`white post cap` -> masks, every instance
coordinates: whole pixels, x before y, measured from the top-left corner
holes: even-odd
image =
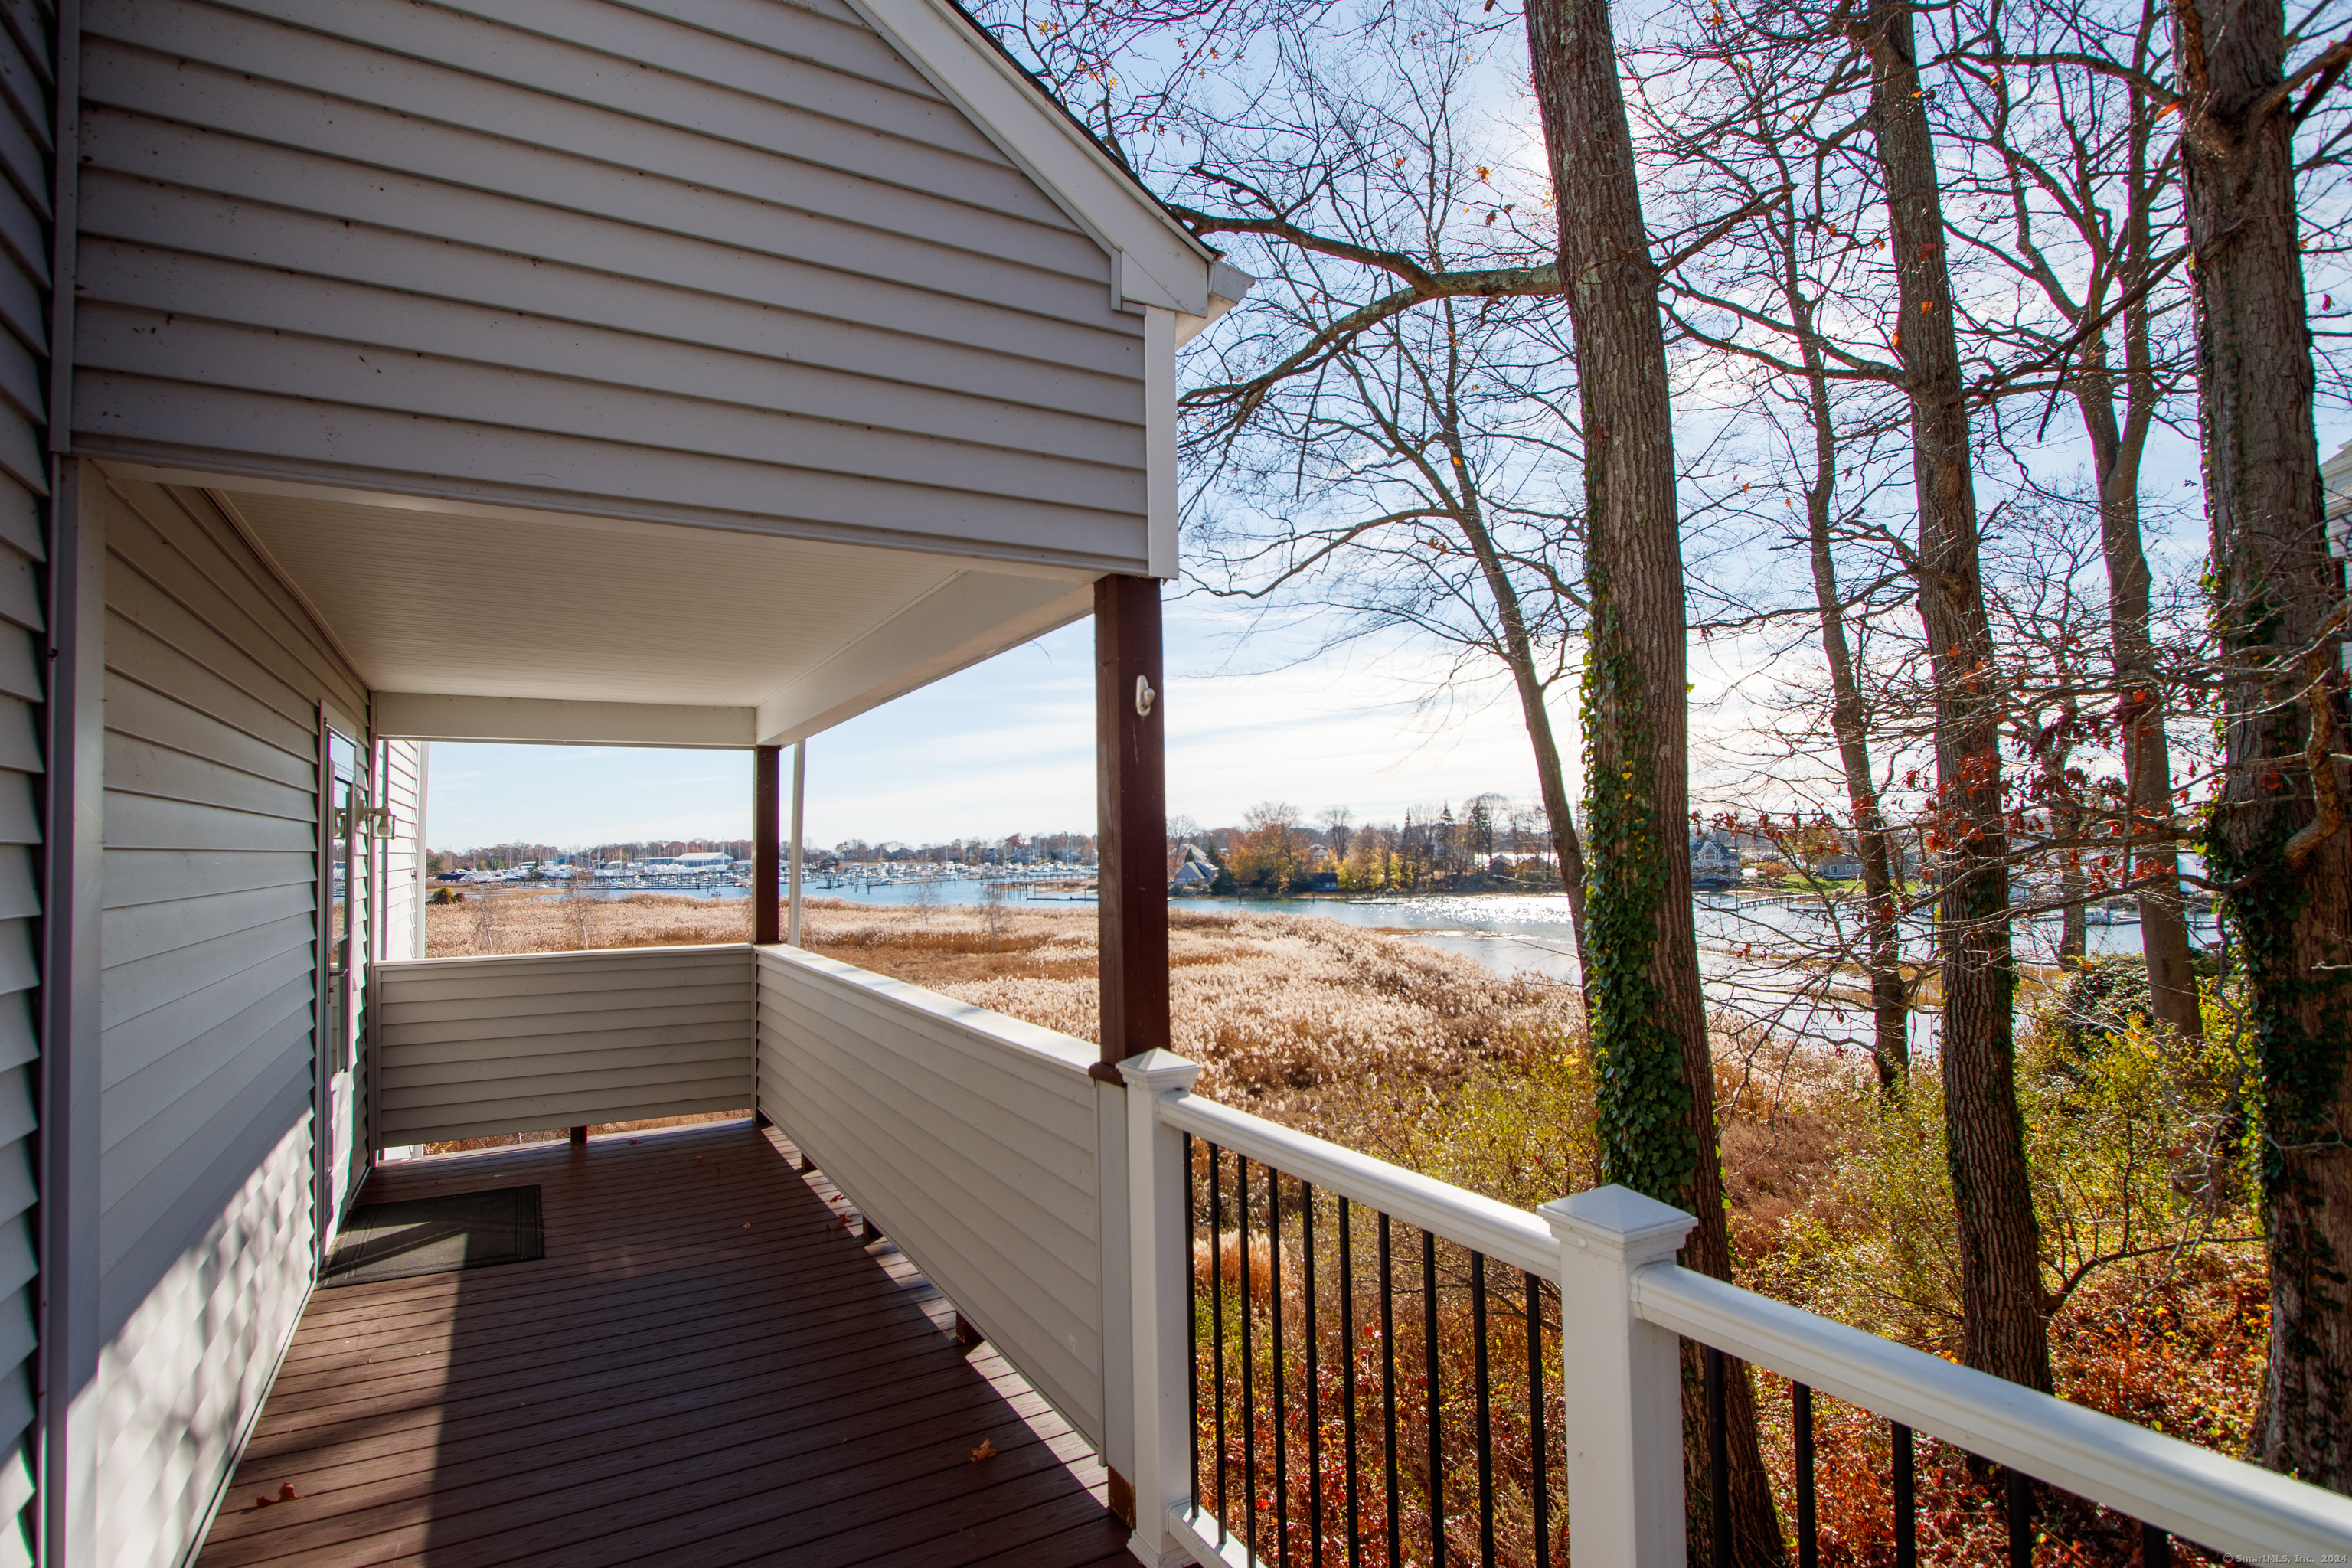
[[[1117,1068],[1129,1087],[1153,1093],[1188,1092],[1202,1068],[1200,1065],[1167,1050],[1155,1048],[1121,1060]]]
[[[1564,1248],[1585,1248],[1622,1261],[1629,1267],[1671,1259],[1696,1223],[1696,1216],[1622,1185],[1612,1184],[1549,1202],[1537,1209]]]

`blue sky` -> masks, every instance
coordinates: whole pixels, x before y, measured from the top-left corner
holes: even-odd
[[[1409,803],[1458,800],[1486,790],[1532,797],[1534,775],[1516,705],[1501,682],[1460,690],[1450,702],[1427,702],[1441,672],[1426,654],[1405,646],[1362,647],[1292,668],[1276,668],[1279,637],[1234,646],[1232,619],[1212,606],[1171,599],[1167,618],[1170,811],[1213,826],[1234,823],[1255,802],[1286,799],[1310,813],[1342,803],[1363,819],[1394,819]],[[1016,832],[1092,829],[1095,816],[1090,622],[1082,622],[899,700],[816,738],[809,746],[807,829],[810,843],[827,846],[853,837],[920,842]],[[442,743],[433,747],[426,835],[434,848],[460,848],[518,839],[566,846],[638,838],[748,836],[751,827],[748,753]]]

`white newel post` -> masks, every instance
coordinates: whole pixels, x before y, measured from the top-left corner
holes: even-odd
[[[1578,1561],[1631,1568],[1683,1568],[1686,1562],[1678,1335],[1636,1317],[1630,1285],[1636,1270],[1672,1260],[1696,1220],[1694,1216],[1622,1186],[1611,1185],[1551,1202],[1538,1209],[1559,1242],[1566,1463],[1571,1548]]]
[[[1175,1054],[1154,1048],[1118,1063],[1127,1090],[1133,1366],[1134,1474],[1137,1521],[1129,1550],[1150,1568],[1191,1563],[1191,1555],[1170,1529],[1170,1510],[1190,1501],[1187,1382],[1191,1374],[1187,1309],[1192,1285],[1184,1237],[1188,1186],[1181,1133],[1161,1121],[1158,1110],[1165,1100],[1188,1092],[1202,1068]]]

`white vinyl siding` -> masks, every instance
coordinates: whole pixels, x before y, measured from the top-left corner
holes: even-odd
[[[440,959],[380,965],[375,976],[376,1137],[387,1146],[751,1108],[753,1102],[753,963],[749,946],[731,944]]]
[[[30,1563],[32,1531],[24,1510],[31,1499],[37,1286],[35,1141],[37,1073],[39,858],[42,853],[42,719],[46,641],[40,582],[48,473],[45,454],[49,224],[52,213],[51,19],[47,5],[27,0],[0,12],[0,1568]]]
[[[100,474],[107,546],[105,848],[100,1021],[100,1559],[111,1568],[175,1563],[203,1520],[306,1295],[312,1270],[313,1025],[317,996],[318,708],[363,715],[366,694],[300,605],[204,495]]]
[[[383,900],[377,913],[383,930],[378,952],[384,960],[398,961],[424,957],[423,909],[426,875],[424,827],[425,742],[396,740],[381,742],[377,805],[389,814],[389,834],[378,847],[383,863]]]
[[[38,857],[41,851],[40,671],[45,644],[36,574],[40,535],[40,504],[12,470],[0,477],[0,1568],[31,1562],[28,1532],[20,1515],[32,1492],[29,1436],[35,1410],[30,1357],[37,1342],[34,1133],[37,1124]],[[0,408],[0,426],[22,433],[27,422],[22,410]]]
[[[1140,570],[1147,556],[1142,320],[1111,307],[1109,258],[959,110],[839,1],[698,0],[664,16],[606,0],[478,0],[431,7],[394,0],[95,0],[87,7],[75,437],[81,449],[449,494]]]

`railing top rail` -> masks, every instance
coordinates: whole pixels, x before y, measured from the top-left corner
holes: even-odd
[[[1497,1259],[1551,1279],[1559,1278],[1559,1247],[1548,1226],[1532,1214],[1203,1098],[1185,1092],[1160,1100],[1159,1115],[1166,1124],[1193,1134]]]
[[[586,963],[723,955],[747,957],[754,951],[749,942],[696,943],[583,949],[566,949],[521,952],[455,955],[370,961],[373,969],[389,973],[423,973],[443,968],[454,970],[567,963]]]
[[[789,964],[848,988],[881,996],[993,1045],[1028,1053],[1058,1068],[1072,1068],[1084,1077],[1097,1058],[1097,1047],[1084,1040],[899,980],[782,943],[753,947],[757,960]]]
[[[2352,1500],[1818,1316],[1669,1263],[1640,1268],[1633,1276],[1634,1310],[1643,1320],[1704,1343],[2209,1548],[2252,1561],[2315,1563],[2352,1561]]]

